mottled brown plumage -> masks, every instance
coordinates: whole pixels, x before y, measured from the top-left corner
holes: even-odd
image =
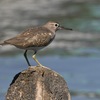
[[[10,39],[6,40],[2,43],[0,45],[6,45],[8,44],[16,46],[18,48],[24,49],[26,50],[24,54],[26,60],[29,66],[30,66],[30,64],[27,58],[27,50],[34,50],[34,54],[33,56],[34,60],[38,63],[39,66],[42,66],[35,57],[35,55],[37,52],[39,50],[43,48],[49,44],[51,43],[55,36],[55,32],[60,29],[72,30],[73,29],[61,27],[58,23],[54,22],[50,22],[52,21],[48,22],[45,24],[43,26],[30,28],[25,31],[22,33],[18,35],[17,36]]]
[[[24,32],[20,34],[13,38],[9,39],[5,41],[3,41],[5,42],[1,45],[10,44],[22,49],[32,49],[32,46],[34,50],[34,47],[42,47],[46,46],[52,41],[55,36],[55,34],[46,28],[44,27],[33,27],[35,28],[30,28]]]

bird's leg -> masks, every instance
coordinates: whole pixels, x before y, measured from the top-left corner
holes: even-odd
[[[27,49],[26,51],[25,49],[24,56],[27,62],[28,66],[31,66],[27,57]]]
[[[35,51],[32,57],[36,62],[39,66],[43,67],[43,66],[36,58],[36,53],[38,52]]]

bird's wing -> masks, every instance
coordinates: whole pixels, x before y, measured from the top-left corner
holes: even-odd
[[[52,32],[47,29],[43,27],[33,27],[35,28],[30,28],[25,31],[22,33],[13,38],[9,39],[5,41],[4,40],[4,44],[10,44],[20,48],[25,48],[33,46],[34,47],[39,47],[37,46],[41,47],[39,46],[45,46],[49,44],[53,37],[52,35],[51,37],[52,33]]]

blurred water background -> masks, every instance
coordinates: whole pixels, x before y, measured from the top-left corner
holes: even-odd
[[[72,100],[100,100],[100,46],[100,1],[98,0],[0,0],[0,42],[4,40],[12,37],[26,29],[35,25],[39,25],[43,24],[49,20],[57,21],[58,22],[62,25],[66,27],[69,27],[73,29],[73,31],[58,31],[55,40],[47,47],[38,53],[38,58],[41,63],[46,66],[47,66],[56,71],[62,75],[66,81],[71,92]],[[23,70],[27,69],[27,64],[23,56],[23,50],[20,50],[12,46],[3,46],[5,47],[0,46],[0,100],[4,100],[7,90],[14,76],[14,75]],[[31,57],[33,52],[32,51],[28,53],[29,55],[29,59],[32,65],[36,65],[36,64]]]

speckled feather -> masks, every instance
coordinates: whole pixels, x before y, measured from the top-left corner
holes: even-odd
[[[26,49],[27,48],[28,49],[30,47],[42,47],[47,46],[50,42],[51,44],[51,42],[55,36],[55,34],[48,29],[44,27],[32,27],[34,28],[30,28],[23,32],[24,33],[19,34],[15,37],[7,40],[5,41],[4,42],[2,45],[9,44],[13,45],[19,48]]]

